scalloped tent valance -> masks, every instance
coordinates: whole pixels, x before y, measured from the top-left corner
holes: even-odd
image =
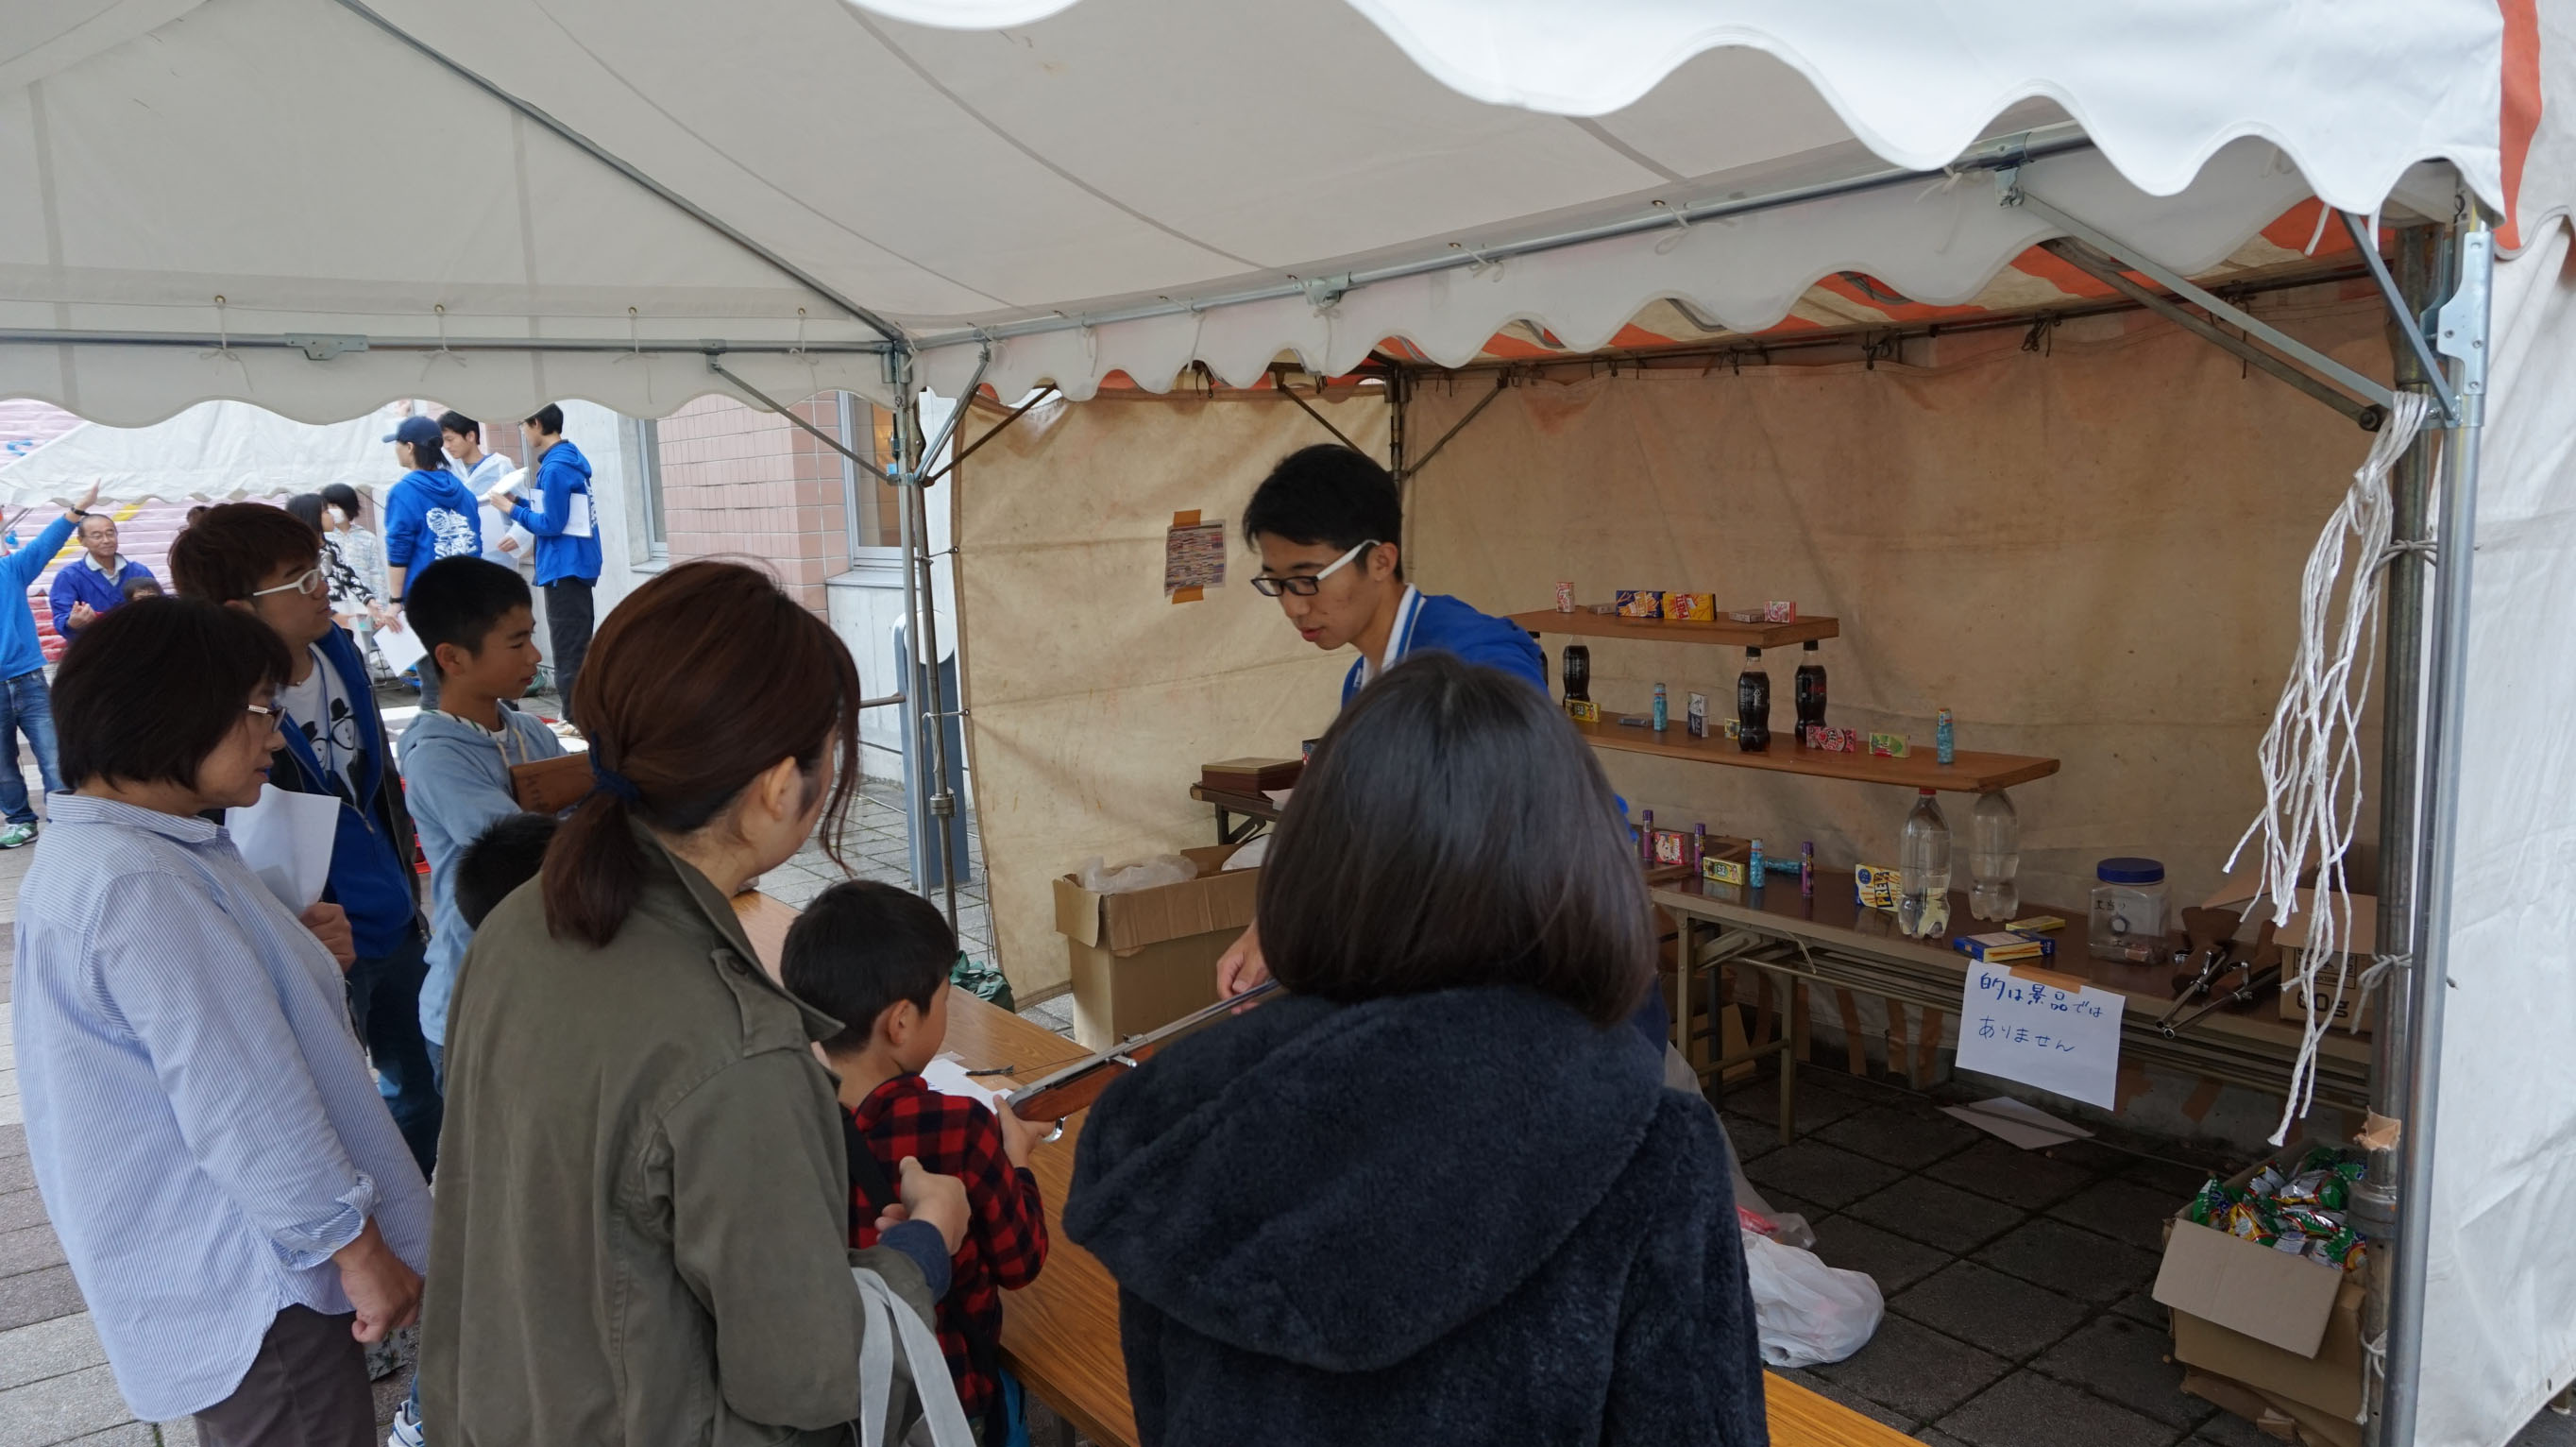
[[[721,386],[703,351],[774,396],[838,387],[889,397],[888,344],[920,347],[924,381],[954,392],[991,345],[997,390],[1053,380],[1079,398],[1113,370],[1161,386],[1193,359],[1242,382],[1285,349],[1338,370],[1390,337],[1430,360],[1463,361],[1516,320],[1589,348],[1667,298],[1736,332],[1777,324],[1820,277],[1857,272],[1927,306],[1968,303],[2050,228],[2007,205],[1982,169],[1938,174],[1966,151],[1991,170],[2025,132],[2040,138],[2022,183],[2175,267],[2206,269],[2312,193],[2348,209],[2447,204],[2453,178],[2529,220],[2561,200],[2555,169],[2525,157],[2539,105],[2537,38],[2489,0],[2128,0],[2073,8],[2010,0],[1880,0],[1830,7],[1732,0],[1368,0],[1290,7],[1231,0],[742,0],[720,5],[579,0],[42,0],[0,46],[0,389],[132,425],[220,396],[323,422],[416,394],[497,416],[569,395],[652,416]]]

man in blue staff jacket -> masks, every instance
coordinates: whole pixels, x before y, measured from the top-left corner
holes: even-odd
[[[568,712],[594,628],[594,587],[603,567],[591,486],[592,468],[578,448],[563,436],[564,420],[561,408],[550,402],[522,423],[534,503],[506,493],[494,501],[503,514],[535,536],[536,583],[545,595],[551,657],[557,688]]]
[[[125,585],[137,579],[157,585],[157,580],[145,565],[121,556],[117,521],[107,513],[88,513],[77,526],[82,553],[59,569],[49,592],[55,633],[68,642],[98,616],[126,602]]]
[[[47,793],[63,789],[58,773],[57,746],[43,656],[27,594],[44,568],[62,548],[97,497],[98,488],[94,483],[82,499],[46,527],[31,543],[0,559],[0,581],[16,601],[13,606],[0,598],[0,814],[6,814],[0,829],[0,849],[15,849],[34,842],[38,819],[25,789],[16,743],[22,733],[36,756]]]
[[[1305,640],[1327,651],[1353,645],[1359,654],[1342,686],[1343,705],[1383,671],[1415,652],[1442,651],[1525,679],[1544,696],[1547,692],[1544,655],[1525,630],[1508,620],[1487,616],[1455,597],[1422,594],[1404,578],[1400,554],[1401,516],[1398,487],[1392,475],[1362,452],[1328,443],[1300,450],[1281,461],[1256,491],[1244,515],[1243,529],[1264,560],[1253,587],[1277,601]]]

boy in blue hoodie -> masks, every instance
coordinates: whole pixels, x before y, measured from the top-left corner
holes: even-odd
[[[22,605],[0,608],[0,702],[0,813],[5,813],[5,826],[0,826],[0,849],[15,849],[33,842],[37,834],[36,813],[25,788],[16,745],[22,732],[36,756],[45,789],[51,793],[64,788],[58,776],[57,747],[42,649],[30,609]],[[45,528],[33,542],[0,557],[0,582],[6,582],[6,596],[22,599],[44,568],[61,549],[98,495],[95,483],[83,498]]]
[[[512,494],[503,494],[504,513],[535,536],[536,583],[545,590],[557,686],[568,713],[593,630],[593,591],[602,564],[591,484],[592,468],[580,451],[562,436],[564,415],[558,405],[547,404],[523,422],[522,431],[537,496],[535,507]]]
[[[427,974],[419,999],[419,1026],[443,1086],[443,1045],[449,998],[472,931],[457,890],[459,857],[496,823],[520,812],[509,771],[513,766],[561,756],[565,751],[550,729],[510,703],[524,695],[539,665],[529,587],[515,570],[473,557],[439,560],[421,571],[410,588],[409,619],[429,654],[422,667],[441,674],[440,707],[420,714],[400,743],[409,801],[431,872],[432,925]]]
[[[294,669],[278,697],[284,743],[272,760],[269,782],[284,791],[336,797],[340,805],[324,897],[345,912],[357,957],[346,971],[352,1018],[371,1056],[387,1106],[425,1176],[433,1170],[443,1109],[418,1023],[427,942],[412,867],[413,826],[365,663],[352,639],[333,620],[320,534],[290,513],[264,503],[213,506],[170,545],[169,562],[178,593],[240,608],[266,621],[286,644]]]
[[[482,551],[477,503],[472,492],[447,467],[439,424],[428,416],[405,418],[384,440],[395,445],[398,462],[409,470],[388,493],[383,511],[385,557],[391,600],[399,608],[404,602],[409,574],[449,556],[477,556]],[[439,681],[425,659],[419,670],[424,713],[436,709]],[[389,627],[404,627],[399,617]]]

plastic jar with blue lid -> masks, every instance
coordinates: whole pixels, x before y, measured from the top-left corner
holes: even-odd
[[[2096,957],[2136,963],[2153,962],[2163,950],[2169,900],[2164,867],[2159,860],[2137,857],[2117,857],[2099,860],[2090,899],[2089,950]]]

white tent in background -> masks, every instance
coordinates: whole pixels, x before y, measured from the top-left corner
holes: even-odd
[[[130,428],[87,423],[46,442],[0,472],[0,503],[11,509],[57,505],[78,497],[95,481],[104,500],[123,503],[238,500],[317,492],[327,484],[346,483],[375,494],[401,476],[391,448],[382,441],[402,414],[399,406],[380,408],[353,421],[322,425],[301,423],[245,402],[203,402],[161,422]]]

